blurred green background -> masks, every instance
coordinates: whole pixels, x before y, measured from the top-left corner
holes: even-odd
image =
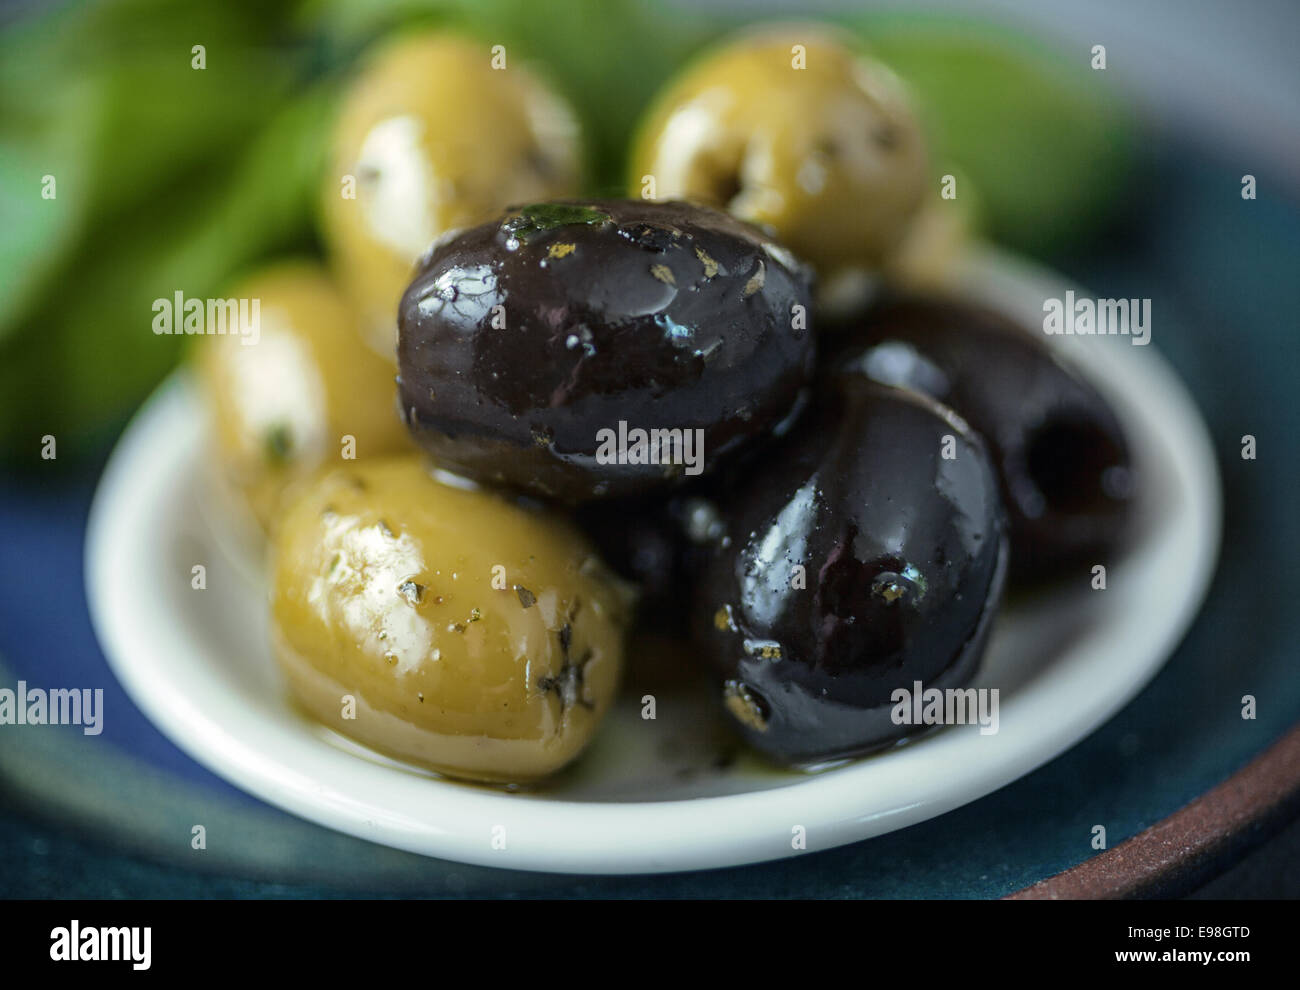
[[[185,338],[153,334],[151,301],[181,291],[188,297],[212,297],[249,266],[278,253],[318,253],[314,213],[332,112],[358,54],[379,37],[408,24],[441,24],[521,52],[573,101],[586,127],[591,193],[618,193],[630,134],[657,89],[693,54],[740,24],[724,14],[647,0],[386,0],[361,4],[335,0],[225,0],[217,5],[165,0],[95,0],[21,12],[0,34],[0,458],[10,469],[38,464],[42,435],[58,436],[60,468],[103,450],[135,407],[178,360]],[[1049,261],[1096,237],[1119,212],[1134,180],[1134,121],[1106,73],[1091,73],[1084,60],[987,24],[940,15],[865,12],[835,17],[910,84],[929,135],[937,174],[955,170],[974,186],[982,234]],[[191,68],[197,44],[204,45],[205,69]],[[56,196],[46,199],[47,176],[54,176]]]

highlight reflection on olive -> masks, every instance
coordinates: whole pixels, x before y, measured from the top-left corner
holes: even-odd
[[[808,416],[716,501],[726,528],[703,568],[694,627],[698,644],[716,672],[719,697],[737,729],[752,746],[784,763],[808,764],[857,755],[897,740],[916,728],[891,719],[898,689],[962,687],[975,675],[1001,597],[1008,553],[997,482],[982,441],[950,410],[918,394],[847,377],[829,384]]]
[[[332,160],[322,191],[324,239],[341,282],[359,310],[365,334],[379,354],[392,359],[397,306],[417,260],[435,238],[449,231],[483,222],[508,205],[576,193],[581,172],[578,127],[570,107],[523,64],[508,63],[505,69],[493,69],[490,46],[449,34],[427,33],[406,36],[375,51],[346,97],[334,132]]]
[[[552,773],[573,760],[588,743],[614,695],[622,660],[623,635],[630,604],[626,587],[609,573],[581,534],[561,518],[488,493],[437,480],[423,458],[412,456],[332,469],[301,494],[282,519],[273,548],[271,603],[276,656],[299,702],[320,721],[382,752],[459,778],[510,783],[531,781]]]
[[[486,224],[445,239],[429,253],[402,301],[398,342],[401,403],[413,435],[440,463],[479,481],[507,485],[572,503],[664,487],[712,470],[721,460],[763,441],[795,407],[812,374],[814,355],[809,273],[782,245],[723,212],[680,203],[593,199],[521,206]],[[650,436],[654,429],[665,443],[632,448],[622,437]]]
[[[398,415],[393,367],[366,347],[357,334],[353,312],[320,265],[294,260],[267,267],[232,288],[231,298],[248,302],[250,333],[208,334],[198,338],[193,356],[205,401],[211,413],[218,466],[225,482],[264,530],[272,526],[286,490],[329,460],[341,458],[350,437],[349,453],[359,459],[411,449],[411,444]]]

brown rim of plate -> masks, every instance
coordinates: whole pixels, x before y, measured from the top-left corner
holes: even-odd
[[[1064,899],[1173,898],[1192,892],[1289,823],[1300,811],[1300,725],[1296,725],[1265,751],[1220,784],[1134,837],[1069,869],[1008,895],[1007,899]]]

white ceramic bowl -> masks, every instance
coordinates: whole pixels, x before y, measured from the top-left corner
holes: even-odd
[[[883,753],[811,774],[776,771],[743,754],[734,758],[702,692],[670,673],[673,663],[639,664],[641,683],[615,708],[583,760],[544,790],[512,793],[450,782],[375,755],[307,721],[291,706],[269,651],[263,577],[207,506],[204,415],[186,378],[173,378],[142,408],[122,438],[104,474],[92,510],[87,541],[87,586],[94,623],[114,671],[147,717],[195,760],[265,801],[320,824],[391,846],[453,860],[518,869],[588,873],[636,873],[726,866],[799,854],[868,838],[936,816],[989,793],[1040,766],[1094,730],[1141,690],[1175,648],[1207,591],[1219,544],[1221,491],[1204,422],[1184,389],[1155,351],[1120,338],[1053,338],[1114,405],[1128,432],[1142,481],[1140,534],[1132,551],[1108,574],[1107,591],[1093,591],[1085,580],[1008,609],[999,617],[977,685],[1000,689],[1000,732],[982,736],[975,725],[947,727]],[[1037,326],[1044,301],[1078,285],[1000,254],[985,252],[969,260],[961,278],[968,292]],[[641,693],[656,694],[657,719],[641,719]],[[191,589],[193,564],[207,567],[207,590]]]

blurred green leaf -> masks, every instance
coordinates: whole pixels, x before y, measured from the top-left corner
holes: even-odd
[[[273,47],[289,5],[240,2],[198,6],[178,0],[95,0],[34,15],[0,33],[0,192],[5,223],[0,232],[0,339],[14,332],[69,259],[80,238],[186,172],[206,165],[215,156],[231,156],[286,98],[300,73],[294,53]],[[194,44],[205,45],[206,69],[191,68]],[[55,178],[56,198],[41,198],[44,175]]]
[[[343,67],[368,44],[395,28],[439,23],[508,49],[509,57],[533,65],[573,102],[584,124],[590,158],[589,193],[621,193],[630,135],[646,105],[689,56],[733,25],[684,7],[641,0],[321,0],[196,4],[175,0],[93,0],[27,18],[0,37],[0,453],[34,455],[42,434],[55,433],[65,457],[102,443],[174,363],[185,339],[152,334],[152,301],[180,290],[193,299],[216,296],[245,266],[308,241],[335,93],[328,83],[291,96],[311,74]],[[866,14],[849,19],[871,48],[914,88],[940,166],[969,176],[993,236],[1029,251],[1048,251],[1075,241],[1104,221],[1126,181],[1132,144],[1130,116],[1082,55],[1065,57],[1003,32],[937,17]],[[58,180],[57,200],[41,199],[41,177]],[[205,45],[207,69],[189,67],[194,44]]]
[[[511,58],[520,56],[543,77],[551,81],[575,107],[584,126],[589,160],[589,193],[622,195],[625,184],[624,165],[633,129],[643,109],[684,60],[717,33],[718,21],[690,8],[644,0],[382,0],[362,5],[343,0],[312,0],[302,10],[335,51],[355,52],[357,47],[394,28],[422,24],[444,25],[481,39],[486,46],[503,44]]]
[[[1094,235],[1124,200],[1133,167],[1134,121],[1110,73],[1090,70],[1087,52],[1062,52],[1047,44],[987,24],[937,15],[865,15],[852,21],[867,49],[895,70],[911,87],[930,138],[936,163],[952,162],[974,182],[990,237],[1034,254],[1051,254]]]
[[[75,457],[103,441],[176,361],[184,338],[152,333],[153,299],[171,297],[178,289],[191,298],[215,297],[241,269],[272,253],[301,245],[310,235],[314,197],[324,162],[324,144],[335,100],[332,87],[320,86],[287,106],[237,160],[224,181],[191,196],[159,198],[144,205],[130,225],[114,232],[109,244],[91,239],[76,256],[62,284],[31,321],[30,331],[0,345],[0,446],[10,458],[31,456],[44,433],[58,435],[61,451]]]
[[[478,35],[524,53],[573,102],[583,120],[591,158],[591,185],[593,193],[623,195],[626,182],[626,158],[635,126],[647,105],[687,58],[711,39],[718,25],[684,8],[625,0],[572,0],[560,3],[540,3],[523,0],[493,0],[487,4],[467,3]]]
[[[38,298],[61,260],[72,251],[85,225],[88,211],[86,189],[90,166],[89,156],[81,153],[85,134],[95,128],[100,114],[100,97],[95,87],[68,85],[58,90],[61,101],[57,110],[38,123],[7,117],[7,126],[0,127],[0,203],[3,207],[0,235],[0,341],[15,327],[18,319]],[[44,198],[44,176],[54,177],[54,199]]]

